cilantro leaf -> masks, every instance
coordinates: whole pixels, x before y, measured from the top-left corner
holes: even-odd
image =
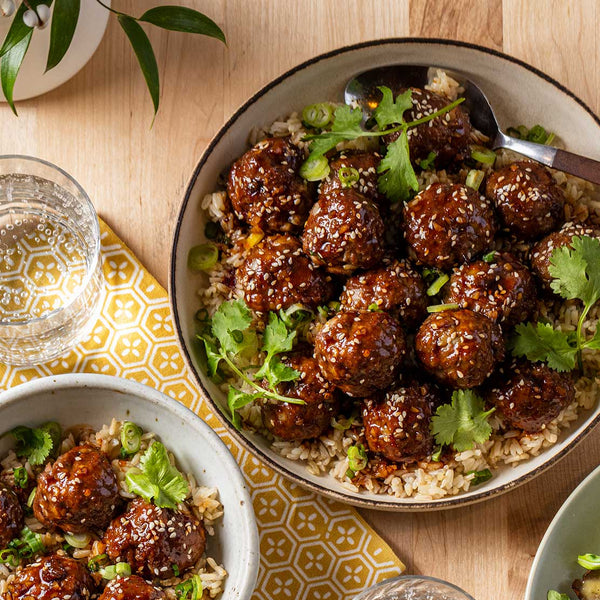
[[[427,170],[431,168],[434,164],[435,160],[437,157],[437,153],[433,151],[431,151],[426,158],[419,161],[419,165],[423,170]]]
[[[395,102],[391,89],[385,86],[379,86],[378,88],[382,93],[382,99],[373,114],[379,128],[381,130],[390,125],[395,124],[400,124],[405,122],[403,115],[405,111],[413,107],[412,98],[412,90],[408,89],[403,93],[397,96]]]
[[[170,462],[166,447],[156,440],[148,449],[140,459],[140,468],[131,468],[126,475],[126,481],[129,491],[143,497],[148,503],[152,501],[158,507],[175,509],[179,503],[183,501],[189,493],[189,485],[182,473]]]
[[[41,465],[50,455],[53,449],[54,445],[51,435],[48,431],[40,428],[31,428],[24,426],[19,426],[10,431],[17,443],[15,451],[17,456],[27,458],[31,465]]]
[[[471,485],[476,486],[489,480],[493,477],[492,472],[488,469],[484,469],[479,471],[472,470],[465,473],[467,475],[473,475],[473,478],[471,480]]]
[[[575,367],[576,361],[577,348],[570,345],[569,334],[555,329],[548,323],[537,322],[536,324],[530,323],[521,323],[516,326],[514,335],[508,343],[514,356],[526,356],[531,362],[542,361],[547,363],[549,367],[560,372],[569,371]]]
[[[219,341],[223,349],[227,352],[238,353],[244,343],[244,337],[243,332],[252,324],[252,315],[249,309],[243,301],[239,299],[238,300],[223,302],[215,313],[212,319],[212,333]]]
[[[217,376],[217,372],[220,362],[223,357],[220,353],[214,340],[207,336],[200,337],[204,344],[207,359],[208,375],[213,379]]]
[[[362,129],[361,125],[363,118],[362,110],[358,108],[353,109],[346,105],[336,107],[334,114],[334,120],[331,127],[331,131],[319,134],[306,136],[302,139],[306,141],[311,141],[309,159],[321,156],[333,149],[341,142],[355,139],[369,134]]]
[[[262,351],[268,353],[262,366],[255,375],[255,379],[266,378],[271,388],[283,381],[290,381],[299,377],[299,372],[284,365],[274,356],[278,353],[285,352],[292,350],[296,335],[296,331],[289,332],[283,320],[275,312],[270,312],[267,326],[264,331]]]
[[[596,330],[593,337],[588,340],[583,342],[582,346],[585,348],[596,349],[600,349],[600,325],[597,325]]]
[[[384,194],[393,202],[401,200],[407,200],[410,196],[410,190],[418,191],[419,188],[418,181],[410,160],[408,140],[407,134],[404,130],[397,139],[388,145],[385,157],[381,161],[377,171],[381,174],[378,184],[379,191]]]
[[[550,259],[549,271],[553,278],[551,286],[556,293],[567,299],[581,299],[585,305],[593,305],[600,297],[600,240],[589,236],[575,236],[571,242],[571,247],[563,246],[555,249]]]
[[[488,422],[488,417],[495,409],[484,411],[484,401],[471,390],[457,390],[452,395],[452,402],[438,407],[436,414],[432,417],[431,428],[437,444],[442,445],[451,445],[456,451],[460,452],[472,449],[476,443],[483,443],[491,436],[492,429]]]
[[[264,395],[257,393],[250,393],[239,390],[230,385],[228,393],[228,405],[232,418],[232,424],[239,430],[241,426],[241,420],[237,412],[237,410],[258,399]]]

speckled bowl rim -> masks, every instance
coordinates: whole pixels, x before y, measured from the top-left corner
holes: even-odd
[[[405,37],[401,38],[386,38],[345,46],[319,55],[296,66],[269,82],[242,104],[219,130],[204,151],[187,184],[177,219],[171,252],[169,286],[169,296],[179,344],[203,396],[209,403],[218,419],[227,429],[231,436],[250,452],[270,467],[287,478],[314,492],[325,495],[341,502],[364,508],[397,512],[442,510],[475,504],[509,491],[528,482],[553,466],[577,446],[600,422],[600,413],[594,417],[582,431],[564,448],[540,466],[512,481],[492,490],[485,490],[467,497],[459,495],[432,501],[419,501],[399,503],[386,500],[383,494],[381,500],[351,496],[314,483],[295,473],[275,461],[264,451],[253,444],[237,431],[221,411],[221,407],[212,398],[196,369],[184,338],[176,300],[176,274],[175,263],[183,219],[198,176],[209,157],[224,135],[243,113],[269,91],[294,74],[323,60],[360,49],[393,44],[402,45],[410,44],[439,45],[469,49],[502,59],[527,70],[551,84],[579,104],[593,119],[600,129],[600,118],[577,96],[563,85],[540,70],[521,60],[501,52],[472,43],[436,38]]]

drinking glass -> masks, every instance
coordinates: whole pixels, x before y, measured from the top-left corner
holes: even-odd
[[[0,157],[0,362],[23,366],[29,366],[50,360],[66,352],[85,336],[96,321],[101,307],[104,289],[100,252],[100,233],[97,215],[87,194],[73,178],[53,164],[33,157],[11,155]]]
[[[375,585],[362,592],[353,600],[474,600],[471,596],[452,584],[436,578],[425,576],[416,576],[408,575],[389,579]]]

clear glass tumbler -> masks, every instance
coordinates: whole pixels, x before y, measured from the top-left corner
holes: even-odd
[[[104,286],[100,253],[100,231],[96,212],[87,194],[71,176],[51,163],[27,156],[0,156],[0,362],[14,365],[29,366],[50,360],[66,352],[85,336],[96,321],[102,304]]]
[[[471,596],[452,584],[436,578],[425,576],[408,575],[388,579],[369,588],[357,596],[353,600],[474,600]]]

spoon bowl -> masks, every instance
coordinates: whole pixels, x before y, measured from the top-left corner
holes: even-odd
[[[368,70],[354,77],[346,84],[344,93],[346,105],[361,107],[365,115],[370,115],[382,99],[378,86],[388,86],[395,95],[410,87],[423,88],[438,68],[442,68],[447,74],[459,82],[464,91],[461,95],[466,99],[462,106],[468,113],[472,125],[491,140],[492,149],[506,148],[545,165],[574,175],[600,185],[600,162],[592,159],[560,149],[509,136],[501,130],[491,104],[481,89],[464,74],[441,67],[422,65],[391,65]]]

